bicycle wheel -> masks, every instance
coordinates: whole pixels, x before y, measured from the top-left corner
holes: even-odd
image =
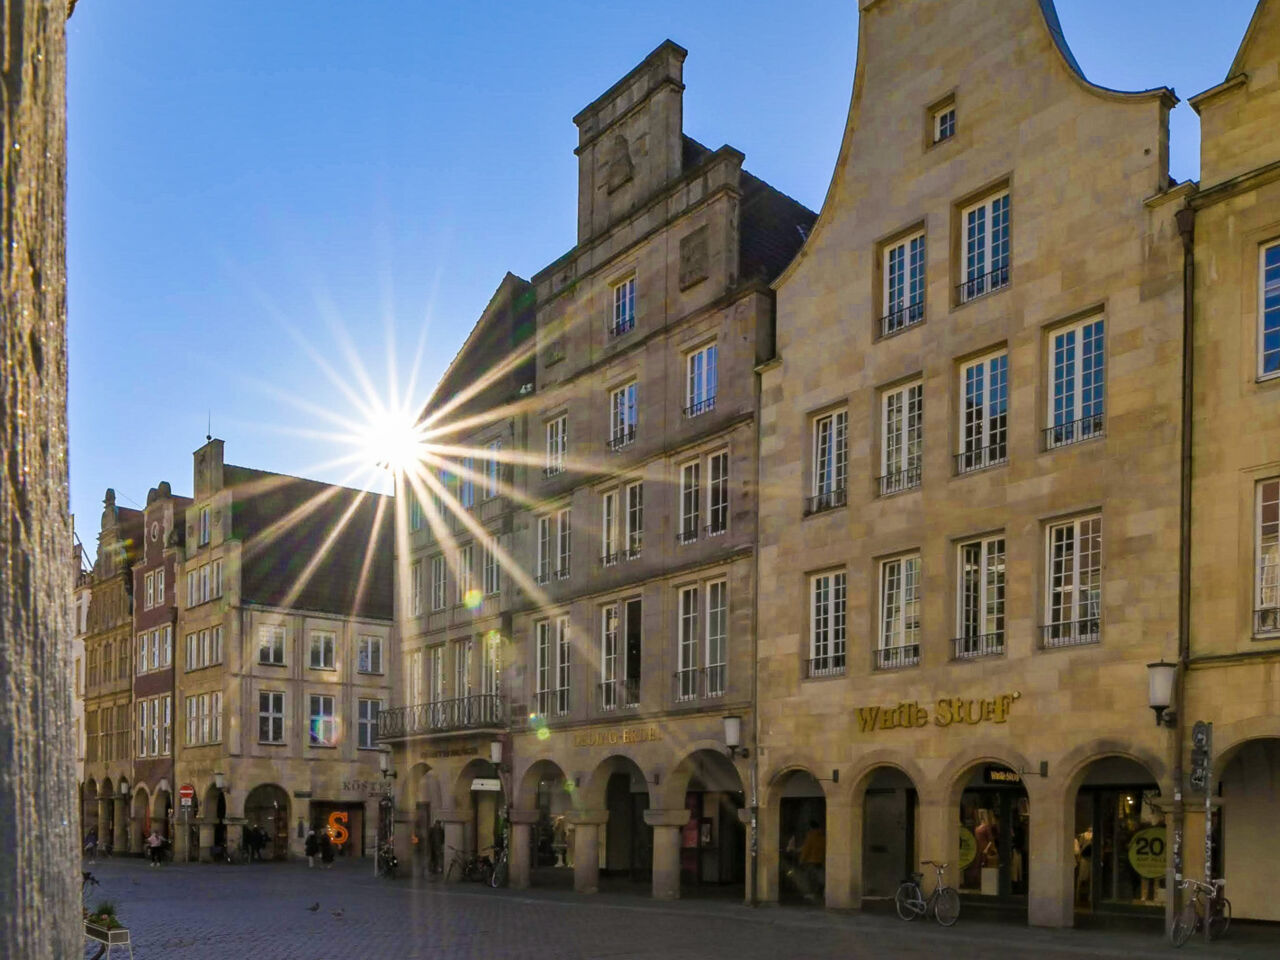
[[[898,914],[902,920],[911,921],[924,914],[925,907],[918,884],[905,880],[899,887],[895,895],[895,904]]]
[[[1210,939],[1215,940],[1225,936],[1230,924],[1231,916],[1231,906],[1229,900],[1224,897],[1221,900],[1221,913],[1213,915],[1210,920],[1209,927]]]
[[[1197,923],[1197,916],[1194,899],[1188,901],[1175,917],[1170,930],[1170,941],[1176,947],[1180,947],[1188,941],[1196,929]]]
[[[947,927],[954,925],[958,919],[960,911],[960,903],[957,891],[953,888],[947,886],[939,889],[935,898],[934,909],[935,918],[940,925]]]
[[[445,873],[444,880],[445,883],[454,883],[461,879],[458,861],[454,860],[449,865]]]
[[[501,886],[505,885],[507,879],[508,865],[507,854],[504,852],[499,858],[493,869],[490,878],[490,886],[495,889]]]

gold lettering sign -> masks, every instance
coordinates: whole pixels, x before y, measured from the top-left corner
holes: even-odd
[[[603,746],[658,741],[662,739],[661,729],[656,726],[641,727],[615,728],[575,732],[572,741],[574,746]]]
[[[941,698],[936,702],[932,716],[932,723],[940,728],[959,724],[972,725],[986,722],[1003,724],[1008,721],[1013,704],[1021,697],[1021,692],[1016,691],[989,698]],[[931,718],[929,709],[911,700],[891,706],[871,706],[854,708],[860,733],[870,733],[880,730],[923,727],[929,724]]]

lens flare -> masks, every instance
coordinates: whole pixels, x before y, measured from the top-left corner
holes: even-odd
[[[464,594],[463,601],[466,608],[473,611],[479,609],[483,600],[483,595],[480,590],[474,588],[469,590]]]

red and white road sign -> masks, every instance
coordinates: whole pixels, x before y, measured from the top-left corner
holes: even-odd
[[[182,800],[187,801],[194,799],[195,793],[195,789],[193,785],[189,784],[182,784],[179,789],[179,796]]]

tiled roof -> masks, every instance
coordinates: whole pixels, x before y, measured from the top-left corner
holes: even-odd
[[[241,592],[243,602],[351,616],[390,619],[393,614],[393,501],[385,496],[311,480],[227,464],[223,469],[224,486],[232,490],[232,536],[243,543]]]

